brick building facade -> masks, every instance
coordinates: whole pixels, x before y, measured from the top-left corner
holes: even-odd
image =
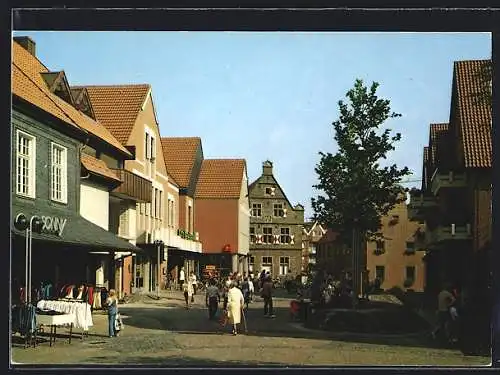
[[[284,276],[290,271],[295,276],[300,274],[302,269],[302,242],[304,218],[304,208],[299,203],[293,207],[273,175],[273,164],[269,161],[264,161],[262,175],[249,186],[249,194],[251,215],[250,222],[250,247],[249,270],[255,274],[265,270],[270,272],[273,277]]]

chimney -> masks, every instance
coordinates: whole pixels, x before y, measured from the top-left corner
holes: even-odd
[[[34,40],[27,36],[20,36],[18,37],[13,37],[14,41],[21,45],[22,47],[28,51],[31,55],[36,56],[36,44]]]
[[[273,173],[272,174],[273,168],[273,164],[271,161],[267,160],[264,162],[263,163],[263,175],[270,175],[270,177]]]

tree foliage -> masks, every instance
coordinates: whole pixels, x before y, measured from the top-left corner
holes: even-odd
[[[383,167],[379,163],[387,157],[387,153],[395,149],[394,144],[401,139],[401,133],[391,134],[391,129],[380,129],[386,120],[402,116],[397,113],[391,112],[389,100],[379,98],[376,94],[379,84],[374,81],[369,89],[364,85],[362,80],[357,79],[353,88],[347,92],[348,104],[341,100],[338,103],[340,114],[339,119],[333,123],[338,150],[337,154],[319,152],[321,158],[315,169],[319,182],[314,186],[321,194],[311,200],[315,218],[348,238],[354,225],[369,238],[378,237],[381,224],[381,217],[386,214],[398,203],[405,200],[404,190],[400,183],[402,178],[410,174],[407,167],[400,168],[395,164]]]

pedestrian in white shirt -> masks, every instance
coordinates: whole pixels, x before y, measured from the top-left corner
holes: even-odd
[[[185,281],[185,275],[184,268],[182,267],[179,274],[180,289],[183,290],[183,285]]]
[[[197,279],[195,273],[192,271],[189,277],[189,283],[192,285],[193,289],[193,294],[191,298],[191,302],[194,302],[194,296],[196,293],[197,283]]]
[[[253,301],[254,289],[254,285],[251,277],[248,278],[249,293],[250,297],[250,301]]]

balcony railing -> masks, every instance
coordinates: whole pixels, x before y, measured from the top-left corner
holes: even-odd
[[[426,195],[419,191],[410,192],[410,200],[407,206],[409,220],[414,221],[425,221],[425,216],[435,208],[438,207],[438,204],[435,197],[433,196]]]
[[[466,176],[465,173],[460,173],[451,171],[449,172],[441,172],[437,168],[431,179],[431,189],[433,194],[436,195],[441,189],[458,188],[463,188],[467,186]]]
[[[449,241],[457,241],[472,240],[471,224],[450,224],[436,227],[434,230],[426,230],[426,243],[430,245],[438,244]]]
[[[152,200],[152,182],[125,169],[112,169],[118,176],[122,180],[122,184],[110,192],[114,195],[139,202],[145,202],[150,203]]]

